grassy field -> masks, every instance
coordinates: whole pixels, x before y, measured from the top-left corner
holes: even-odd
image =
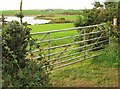
[[[33,16],[37,15],[41,15],[52,14],[61,14],[67,12],[75,13],[79,13],[81,11],[79,10],[70,10],[56,9],[51,10],[47,9],[49,10],[23,10],[24,15],[35,15]],[[0,11],[1,12],[5,15],[16,15],[14,14],[20,11],[18,10],[6,10],[4,11]]]
[[[73,20],[73,21],[77,19],[77,15],[59,15],[55,17],[55,19],[64,18],[67,20]]]
[[[73,28],[74,26],[74,24],[72,23],[64,23],[60,24],[50,24],[36,25],[31,25],[28,27],[32,28],[31,33],[39,32],[43,32],[55,30],[60,30],[68,28]],[[76,30],[74,31],[60,32],[55,33],[51,33],[50,35],[50,39],[61,38],[61,37],[72,36],[78,33],[77,32]],[[74,38],[69,38],[71,39],[67,39],[55,41],[51,41],[51,46],[61,45],[71,42],[71,40]],[[37,41],[38,41],[43,38],[46,34],[43,34],[39,35],[34,35],[33,37],[37,39]],[[47,47],[48,43],[46,42],[47,43],[42,43],[41,45],[45,47],[43,48]],[[48,40],[48,36],[44,38],[44,40]]]
[[[50,24],[36,25],[31,25],[28,27],[32,28],[31,33],[38,32],[42,32],[46,31],[57,30],[69,28],[73,28],[74,26],[74,24],[72,23],[65,23],[61,24]]]
[[[38,25],[31,25],[30,28],[32,28],[31,33],[38,32],[42,32],[54,30],[59,30],[69,28],[73,28],[74,26],[74,24],[72,23],[64,23],[60,24],[52,24]],[[51,39],[56,38],[64,37],[68,36],[72,36],[78,33],[76,32],[78,31],[66,31],[68,32],[64,32],[52,33],[50,36]],[[66,43],[71,41],[71,39],[69,39],[65,41],[64,40],[56,41],[55,43],[55,41],[50,44],[54,45],[56,45],[60,44],[58,45]],[[34,38],[40,39],[46,35],[44,34],[42,35],[35,35]],[[49,38],[47,37],[44,39],[46,40]]]
[[[81,10],[71,10],[57,9],[47,9],[45,10],[23,10],[24,17],[25,16],[33,16],[37,19],[42,19],[51,20],[50,24],[51,23],[74,23],[74,22],[77,18],[81,11],[82,12]],[[15,16],[16,13],[20,11],[18,10],[3,10],[5,11],[0,11],[0,13],[1,13],[6,16]],[[44,17],[41,17],[42,16]]]

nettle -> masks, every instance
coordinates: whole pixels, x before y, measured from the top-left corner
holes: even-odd
[[[19,22],[15,21],[12,21],[7,23],[2,30],[2,71],[2,77],[3,87],[31,87],[35,86],[36,87],[40,87],[49,86],[48,72],[47,74],[46,69],[46,64],[45,60],[41,57],[40,59],[36,61],[37,60],[31,60],[29,57],[28,58],[26,53],[29,52],[29,45],[33,46],[32,45],[34,44],[34,40],[32,39],[31,38],[30,31],[31,29],[26,26],[20,25]],[[44,69],[43,67],[44,65]]]

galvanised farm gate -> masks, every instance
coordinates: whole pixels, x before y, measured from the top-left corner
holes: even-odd
[[[31,33],[32,37],[36,38],[36,44],[40,44],[41,49],[33,48],[32,47],[30,53],[35,54],[35,56],[33,57],[30,58],[34,60],[41,58],[41,57],[45,58],[50,65],[51,66],[53,67],[52,70],[66,66],[80,62],[87,59],[99,56],[101,54],[101,50],[105,48],[105,47],[109,42],[109,30],[106,24],[97,24],[99,25],[94,25],[81,27],[69,28],[68,29],[56,30],[43,32]],[[39,55],[40,51],[42,52],[42,56]]]

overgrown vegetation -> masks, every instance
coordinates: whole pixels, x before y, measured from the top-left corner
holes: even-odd
[[[120,62],[119,58],[118,60],[118,54],[119,56],[118,51],[118,44],[116,43],[116,39],[114,38],[110,39],[112,40],[110,44],[103,50],[104,51],[100,53],[103,53],[98,57],[94,58],[91,63],[94,64],[101,65],[105,67],[119,68],[120,68],[119,64]]]
[[[81,14],[83,17],[79,16],[80,17],[76,20],[75,25],[76,26],[85,26],[89,25],[98,24],[105,22],[110,22],[112,24],[113,17],[114,18],[119,18],[118,15],[119,17],[118,12],[119,14],[118,10],[119,10],[118,6],[120,2],[106,2],[108,1],[104,2],[105,6],[104,8],[104,6],[99,3],[101,2],[97,2],[93,3],[94,7],[93,9],[87,10],[83,10]]]
[[[109,36],[110,37],[115,40],[119,40],[120,38],[120,31],[118,30],[120,25],[119,24],[119,15],[118,15],[119,13],[120,1],[118,2],[119,1],[115,2],[110,2],[106,0],[104,3],[105,4],[105,8],[104,6],[99,3],[101,2],[96,2],[92,5],[94,5],[94,8],[90,10],[84,10],[82,14],[80,14],[84,16],[82,17],[80,16],[76,21],[75,23],[74,23],[76,27],[79,26],[84,26],[103,23],[105,22],[108,23],[109,27],[111,27],[111,30],[108,30],[111,32]],[[117,47],[115,46],[119,44],[117,42],[119,41],[115,42],[112,40],[110,45],[104,50],[102,55],[98,58],[95,61],[94,59],[94,63],[104,62],[103,63],[104,65],[112,67],[115,66],[113,67],[117,67],[118,63],[119,63],[118,58],[118,54],[117,50],[119,49],[115,48]],[[118,18],[118,22],[116,26],[113,25],[113,18]]]
[[[34,87],[32,86],[38,87],[42,87],[49,86],[49,83],[48,74],[46,70],[46,62],[42,57],[37,60],[31,60],[29,56],[28,58],[26,53],[29,52],[29,48],[27,51],[28,44],[29,45],[32,47],[34,44],[35,46],[34,42],[35,41],[31,39],[30,32],[31,29],[26,26],[20,25],[19,22],[15,21],[12,21],[7,23],[2,30],[3,30],[2,35],[2,69],[3,70],[2,73],[3,76],[2,77],[3,87]],[[37,44],[36,46],[39,48],[39,47]],[[41,53],[38,54],[41,56]],[[32,55],[31,53],[30,55]]]

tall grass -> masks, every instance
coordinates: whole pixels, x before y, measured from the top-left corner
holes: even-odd
[[[97,64],[105,66],[105,67],[109,67],[118,68],[119,66],[118,67],[119,62],[118,55],[118,51],[117,46],[118,48],[117,42],[116,44],[115,39],[112,38],[112,40],[110,44],[103,50],[102,55],[98,57],[93,59],[92,62],[93,64]]]
[[[91,59],[89,60],[83,61],[82,63],[78,63],[74,65],[69,66],[53,71],[50,76],[50,80],[52,83],[54,87],[59,87],[57,86],[64,87],[113,87],[117,86],[118,82],[117,83],[118,77],[117,79],[118,74],[117,76],[117,71],[115,69],[100,67],[99,65],[95,65],[90,63],[93,59]]]

